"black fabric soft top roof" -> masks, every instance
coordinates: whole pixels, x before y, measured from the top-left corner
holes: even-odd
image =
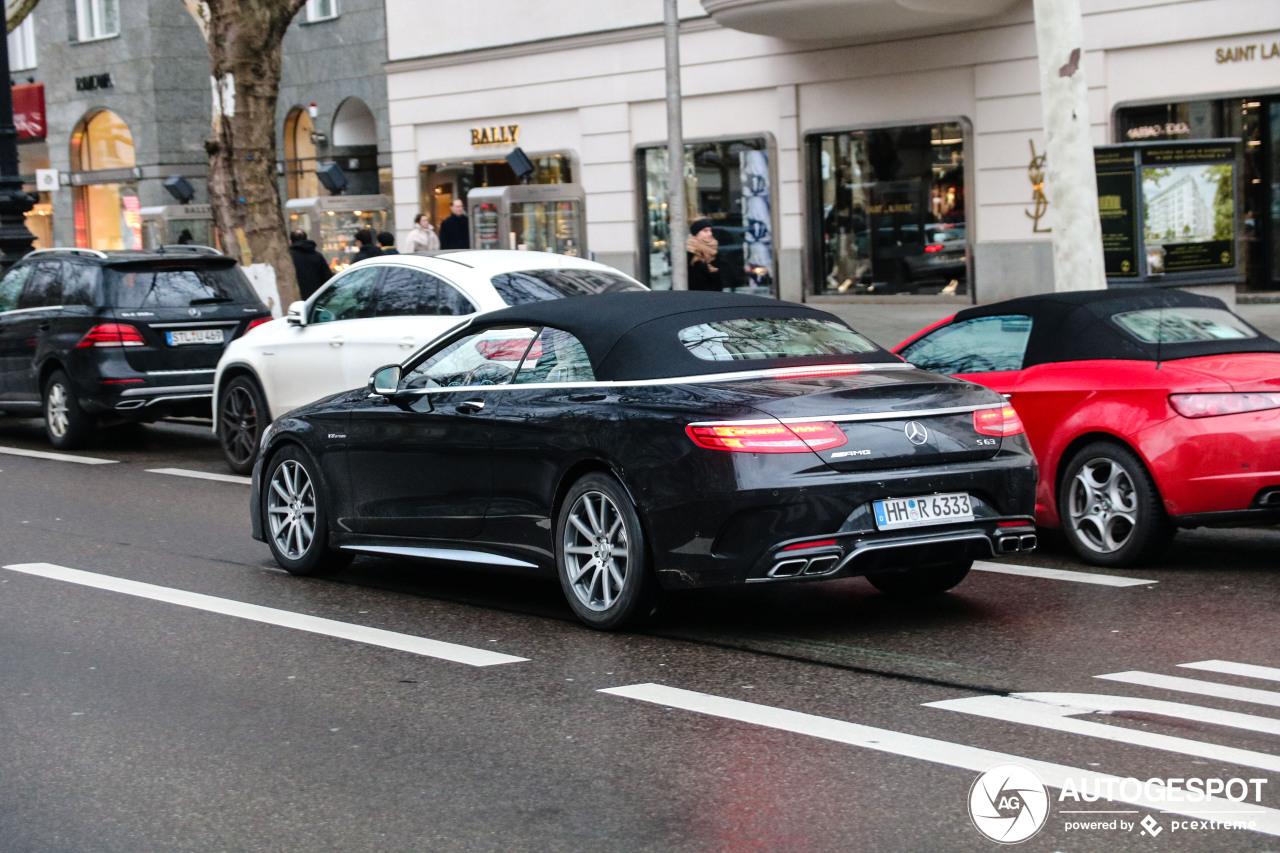
[[[835,315],[805,306],[769,298],[729,293],[678,291],[637,291],[579,296],[531,303],[490,312],[475,321],[486,326],[549,326],[569,332],[582,342],[598,380],[609,381],[654,379],[810,364],[899,361],[898,357],[881,349],[854,355],[792,357],[761,360],[710,361],[695,357],[678,339],[680,329],[715,320],[796,317],[826,320],[848,327]]]
[[[1031,295],[962,310],[955,315],[956,322],[978,317],[1013,314],[1031,316],[1033,323],[1022,368],[1044,363],[1101,359],[1166,360],[1240,352],[1280,352],[1280,343],[1259,331],[1255,338],[1155,344],[1143,342],[1124,330],[1109,318],[1126,312],[1164,308],[1191,307],[1227,310],[1226,305],[1219,299],[1173,288],[1146,288],[1134,287]]]

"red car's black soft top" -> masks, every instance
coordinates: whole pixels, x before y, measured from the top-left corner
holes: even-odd
[[[1254,333],[1252,337],[1207,340],[1146,342],[1126,330],[1115,318],[1132,312],[1187,308],[1229,310],[1221,300],[1172,288],[1133,288],[1060,292],[1022,297],[962,310],[955,315],[954,322],[989,316],[1020,315],[1030,317],[1032,324],[1022,368],[1038,364],[1099,359],[1170,360],[1200,356],[1248,352],[1280,352],[1280,343],[1255,329],[1235,314],[1237,322]]]
[[[762,297],[728,293],[685,291],[645,291],[581,296],[532,303],[486,313],[480,321],[485,325],[548,326],[570,332],[582,342],[598,381],[624,381],[691,376],[791,366],[857,363],[901,363],[901,358],[868,342],[868,352],[713,361],[696,357],[680,340],[679,331],[699,324],[724,320],[790,317],[828,321],[849,328],[841,319],[830,313],[788,302]]]

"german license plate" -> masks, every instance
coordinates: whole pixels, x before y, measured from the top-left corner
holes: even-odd
[[[198,344],[223,344],[224,336],[222,329],[202,329],[198,330],[170,331],[165,334],[168,344],[172,346]]]
[[[914,497],[879,500],[872,502],[878,529],[885,530],[933,525],[973,520],[972,502],[968,493],[947,493]]]

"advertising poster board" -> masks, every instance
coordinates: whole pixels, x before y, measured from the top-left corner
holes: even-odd
[[[1106,274],[1114,284],[1169,284],[1233,282],[1241,281],[1238,207],[1241,141],[1220,139],[1114,145],[1094,148]]]

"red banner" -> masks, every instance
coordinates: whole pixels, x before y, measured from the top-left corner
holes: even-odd
[[[12,92],[15,125],[19,139],[42,139],[46,137],[46,116],[43,83],[13,85]]]

